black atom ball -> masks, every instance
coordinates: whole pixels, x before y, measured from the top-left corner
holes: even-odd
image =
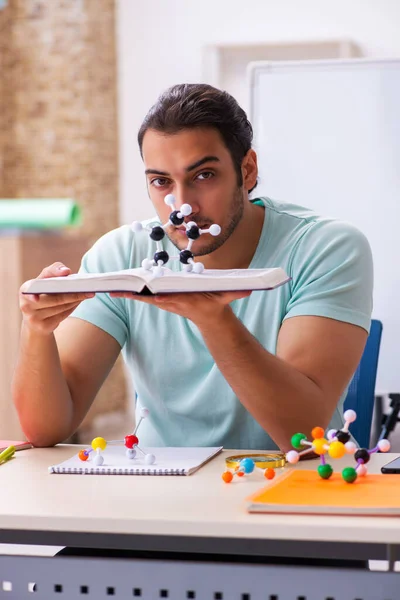
[[[165,233],[162,227],[158,226],[154,226],[156,227],[153,227],[150,233],[150,238],[155,241],[159,241],[163,239],[165,235]]]
[[[361,460],[363,461],[363,464],[365,464],[369,462],[370,460],[370,455],[367,449],[363,448],[359,449],[355,452],[354,457],[356,461]]]
[[[183,216],[179,217],[178,214],[179,211],[174,211],[170,214],[169,219],[173,224],[177,226],[182,225],[183,221],[184,223],[184,218]]]
[[[159,251],[154,254],[154,260],[158,265],[158,261],[162,261],[163,264],[166,264],[168,262],[169,258],[169,254],[165,251]]]
[[[184,264],[188,264],[189,259],[192,259],[193,257],[193,253],[189,250],[182,250],[180,253],[180,262]]]
[[[347,443],[350,439],[350,433],[345,431],[339,430],[337,430],[335,435],[339,442],[343,443],[343,444]]]
[[[193,225],[187,230],[186,234],[188,238],[194,240],[198,239],[201,234],[200,233],[199,227],[197,225]]]

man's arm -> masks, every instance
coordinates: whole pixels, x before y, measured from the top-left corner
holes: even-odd
[[[203,337],[221,372],[241,402],[273,439],[283,451],[290,450],[290,437],[298,431],[308,434],[314,426],[327,427],[340,397],[358,365],[367,339],[367,331],[357,326],[327,318],[311,316],[301,316],[288,319],[283,323],[279,334],[276,356],[266,351],[230,310],[225,315],[213,324],[199,326]]]
[[[297,431],[306,433],[316,426],[327,427],[337,403],[359,362],[367,339],[367,332],[363,328],[333,319],[314,316],[297,316],[285,320],[279,333],[276,356],[267,351],[247,329],[235,315],[228,304],[236,299],[246,296],[251,292],[227,292],[221,293],[173,294],[143,297],[120,293],[110,294],[114,296],[123,296],[153,305],[188,318],[196,324],[219,369],[241,402],[283,451],[290,450],[290,437]]]
[[[28,439],[36,446],[49,446],[62,441],[69,437],[78,427],[119,354],[120,346],[114,338],[97,327],[82,320],[72,318],[65,320],[86,296],[82,294],[72,295],[33,296],[20,293],[20,302],[23,318],[20,346],[12,384],[12,392],[13,400],[18,412],[22,428]],[[41,277],[58,276],[60,267],[58,263],[42,271]],[[68,268],[63,274],[70,273]]]
[[[44,336],[30,330],[23,324],[18,359],[13,380],[13,399],[19,415],[21,426],[28,439],[36,446],[50,446],[65,440],[77,429],[91,405],[97,393],[112,367],[121,348],[114,338],[97,327],[80,319],[70,318],[62,323],[55,334]]]

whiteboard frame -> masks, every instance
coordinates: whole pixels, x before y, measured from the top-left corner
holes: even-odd
[[[400,58],[386,58],[372,59],[360,57],[361,58],[331,59],[301,60],[281,61],[256,61],[248,63],[247,74],[248,103],[249,109],[248,119],[252,124],[255,117],[254,94],[253,92],[256,86],[259,75],[262,70],[263,74],[267,70],[273,73],[280,71],[297,71],[301,69],[313,70],[317,67],[325,67],[328,69],[339,69],[347,66],[350,68],[357,64],[361,68],[363,67],[368,68],[372,66],[377,66],[400,63]]]

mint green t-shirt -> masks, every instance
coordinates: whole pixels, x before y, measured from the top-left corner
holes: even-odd
[[[240,402],[218,368],[195,325],[189,320],[155,307],[134,300],[110,298],[108,294],[97,294],[94,298],[84,301],[71,316],[85,320],[106,331],[119,342],[137,394],[137,406],[149,408],[150,416],[141,423],[140,442],[149,446],[224,446],[229,448],[272,449],[277,447],[270,437]],[[350,224],[319,216],[304,207],[279,203],[268,198],[262,198],[255,201],[265,207],[264,223],[258,246],[249,268],[282,267],[291,278],[290,282],[272,291],[255,291],[248,297],[231,303],[233,311],[265,349],[275,354],[280,326],[285,319],[303,315],[321,316],[355,324],[369,331],[372,306],[373,273],[370,247],[364,235]],[[129,226],[122,226],[99,239],[83,258],[80,272],[105,272],[141,266],[142,259],[152,257],[156,247],[147,232],[133,233]],[[343,393],[329,426],[339,428],[342,424]],[[172,257],[179,253],[166,236],[162,244]],[[175,270],[180,269],[179,261],[169,261],[168,266]],[[276,397],[276,413],[279,418],[280,402]],[[144,223],[159,224],[156,218]]]

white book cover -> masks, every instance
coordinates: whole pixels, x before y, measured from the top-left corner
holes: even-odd
[[[90,457],[86,462],[79,459],[78,452],[73,456],[59,464],[49,467],[49,472],[59,474],[88,474],[111,475],[190,475],[222,451],[222,447],[148,447],[141,449],[147,454],[154,454],[155,462],[150,465],[145,463],[144,456],[139,453],[132,459],[127,457],[125,446],[120,446],[108,446],[102,453],[105,462],[100,466],[96,466],[92,459],[94,452],[90,453]]]

